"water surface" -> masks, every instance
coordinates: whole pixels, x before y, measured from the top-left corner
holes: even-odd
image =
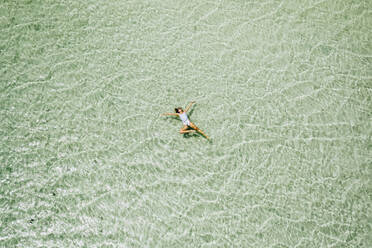
[[[372,55],[370,1],[150,1],[19,1],[0,2],[0,118],[0,162],[1,198],[0,247],[370,247],[371,219],[371,59]],[[213,138],[211,143],[199,135],[180,135],[181,121],[175,118],[159,116],[193,100],[197,101],[190,113],[190,119]]]

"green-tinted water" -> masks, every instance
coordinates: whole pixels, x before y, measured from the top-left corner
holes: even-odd
[[[372,84],[371,1],[359,1],[207,1],[24,1],[0,1],[0,143],[0,197],[0,247],[371,247],[371,160]],[[182,136],[178,132],[182,125],[179,119],[158,116],[192,100],[197,102],[190,112],[190,119],[213,138],[212,144],[199,135]]]

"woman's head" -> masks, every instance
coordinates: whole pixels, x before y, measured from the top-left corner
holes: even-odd
[[[182,107],[177,107],[176,109],[175,107],[175,112],[178,113],[182,113],[183,111]]]

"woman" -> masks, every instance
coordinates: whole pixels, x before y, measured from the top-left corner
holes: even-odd
[[[181,107],[174,108],[176,113],[166,113],[162,114],[163,116],[170,115],[175,116],[179,116],[182,121],[184,126],[180,129],[180,134],[191,133],[198,132],[201,134],[209,140],[209,137],[193,123],[188,119],[187,112],[190,108],[193,103],[195,103],[194,100],[192,103],[191,101],[184,111]],[[192,130],[188,129],[190,128],[194,129]]]

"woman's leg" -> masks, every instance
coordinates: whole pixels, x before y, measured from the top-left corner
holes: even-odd
[[[190,127],[194,129],[208,139],[210,138],[200,129],[194,124],[191,122],[190,123]]]
[[[191,133],[196,131],[194,130],[188,130],[187,131],[188,127],[189,126],[185,125],[180,129],[180,134]]]

